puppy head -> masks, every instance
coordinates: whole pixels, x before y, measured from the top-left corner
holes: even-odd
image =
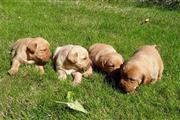
[[[121,69],[121,79],[119,84],[122,89],[126,92],[130,92],[135,91],[135,90],[141,83],[143,78],[143,74],[142,72],[137,65],[133,64],[130,64],[126,63],[128,64],[123,64],[122,68]]]
[[[91,61],[89,57],[88,51],[84,48],[80,46],[76,46],[72,48],[68,54],[67,58],[68,60],[71,64],[73,68],[84,71],[88,69],[91,65],[92,62]]]
[[[104,58],[103,68],[104,66],[104,71],[108,73],[109,74],[111,74],[118,69],[120,69],[120,67],[123,63],[123,59],[121,55],[117,54],[109,54],[111,55],[104,56],[103,60]]]
[[[31,54],[32,59],[36,61],[37,62],[43,62],[43,63],[48,61],[50,59],[51,55],[50,48],[49,48],[50,46],[48,42],[42,38],[35,38],[35,40],[33,40],[28,44],[27,49],[32,55]]]

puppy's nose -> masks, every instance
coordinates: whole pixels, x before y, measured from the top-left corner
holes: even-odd
[[[126,93],[130,92],[126,87],[124,84],[125,83],[121,80],[119,84],[120,88]]]
[[[92,65],[92,62],[90,58],[89,59],[89,64]]]
[[[52,55],[50,52],[49,53],[45,55],[44,61],[47,62],[48,62]]]
[[[126,87],[122,84],[121,80],[120,79],[119,86],[120,87],[123,89]]]
[[[93,63],[89,62],[86,68],[88,69],[92,64]]]
[[[49,50],[49,60],[52,56],[52,54]]]

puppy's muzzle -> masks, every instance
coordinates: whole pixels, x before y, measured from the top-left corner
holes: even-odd
[[[122,83],[122,79],[119,83],[119,87],[125,92],[127,92],[126,89],[125,85]]]
[[[47,63],[50,59],[51,57],[51,53],[48,53],[43,56],[36,56],[35,58],[37,62]]]
[[[87,65],[79,67],[80,69],[80,71],[84,72],[88,70],[91,66],[92,63],[90,61]]]
[[[45,62],[48,62],[52,56],[52,55],[50,51],[46,54],[48,55],[44,55],[46,56],[44,59]]]
[[[127,85],[128,83],[124,80],[122,78],[119,84],[120,88],[125,92],[127,93],[130,92],[134,91],[136,88],[137,87],[131,87]]]

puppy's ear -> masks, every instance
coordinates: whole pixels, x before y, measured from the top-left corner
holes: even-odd
[[[128,62],[123,62],[125,63],[121,64],[120,68],[120,72],[123,73],[124,73],[124,72],[126,68],[126,63]]]
[[[120,73],[123,74],[125,69],[125,63],[123,63],[120,67]]]
[[[107,58],[103,56],[100,56],[99,59],[100,63],[99,64],[104,68],[105,67],[107,62]]]
[[[36,51],[37,47],[37,43],[33,42],[29,43],[29,45],[27,47],[28,50],[32,53],[34,53]]]
[[[78,61],[78,53],[77,52],[73,52],[73,51],[69,53],[67,57],[70,62],[75,63]]]
[[[151,82],[151,78],[150,75],[146,74],[148,75],[143,74],[142,77],[141,85],[142,84],[146,84]]]

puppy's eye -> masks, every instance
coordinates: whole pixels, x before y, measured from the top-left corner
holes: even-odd
[[[108,67],[114,67],[114,64],[108,64]]]
[[[46,51],[48,49],[44,48],[46,49],[42,49],[39,51]]]
[[[88,58],[86,57],[84,58],[82,59],[85,60]]]
[[[130,77],[129,80],[133,81],[132,77],[131,79]]]
[[[127,78],[131,81],[136,81],[136,80],[132,78]]]

